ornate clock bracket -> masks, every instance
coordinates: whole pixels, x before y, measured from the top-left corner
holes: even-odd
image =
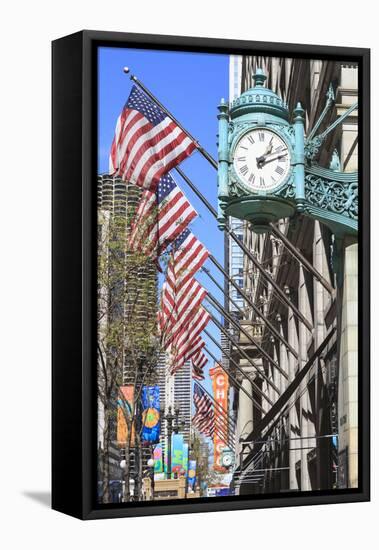
[[[346,119],[357,107],[357,102],[348,109],[320,134],[315,135],[334,101],[334,94],[331,86],[327,92],[325,108],[306,138],[304,128],[304,110],[299,102],[295,108],[293,123],[289,124],[288,106],[272,91],[264,87],[265,76],[259,68],[254,76],[255,86],[245,92],[229,106],[223,99],[219,105],[218,180],[218,219],[220,230],[225,227],[229,215],[250,221],[257,232],[269,231],[269,223],[284,217],[290,217],[297,212],[318,220],[328,226],[334,234],[337,243],[346,236],[356,238],[358,227],[358,172],[339,172],[339,164],[335,154],[330,168],[324,168],[316,164],[314,159],[327,135]],[[233,169],[233,148],[246,130],[262,126],[271,129],[283,137],[289,145],[292,173],[283,186],[270,192],[250,192],[239,180]]]

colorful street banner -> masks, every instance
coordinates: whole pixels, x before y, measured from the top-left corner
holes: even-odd
[[[188,472],[188,468],[189,450],[189,445],[186,443],[184,443],[183,446],[183,468],[187,476]]]
[[[154,464],[154,473],[162,473],[163,471],[163,451],[162,446],[163,445],[160,444],[156,445],[153,452]]]
[[[132,411],[133,407],[134,393],[134,386],[130,385],[125,386],[120,386],[120,394],[118,398],[117,417],[117,439],[118,445],[124,447],[126,443],[128,435],[128,429],[127,425],[126,418],[131,418]],[[134,428],[132,428],[131,438],[130,445],[134,447]]]
[[[194,491],[195,490],[196,478],[196,460],[189,460],[188,467],[188,487]]]
[[[160,399],[159,386],[144,386],[142,389],[142,421],[143,425],[142,432],[142,441],[150,443],[159,443],[160,427]]]
[[[228,423],[228,401],[229,381],[227,375],[218,363],[215,363],[215,367],[209,370],[209,374],[212,380],[213,395],[215,402],[214,410],[215,424],[215,429],[213,437],[214,451],[214,462],[213,469],[220,472],[225,472],[226,470],[221,463],[222,453],[223,449],[227,447]]]
[[[172,473],[179,473],[183,468],[183,449],[184,443],[183,434],[172,434],[172,462],[171,469]]]

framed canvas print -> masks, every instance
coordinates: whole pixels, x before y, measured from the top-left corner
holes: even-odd
[[[364,49],[84,31],[53,42],[53,509],[84,519],[362,501],[369,500],[369,52]]]

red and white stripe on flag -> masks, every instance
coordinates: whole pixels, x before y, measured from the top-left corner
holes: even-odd
[[[115,135],[112,143],[109,161],[109,171],[111,175],[119,176],[124,180],[135,184],[145,189],[154,191],[161,177],[187,157],[196,149],[196,145],[181,128],[141,91],[134,85],[128,99],[116,123]]]
[[[170,346],[174,339],[178,336],[179,332],[185,328],[191,320],[199,311],[201,304],[207,293],[200,283],[195,279],[191,278],[181,288],[178,292],[173,288],[168,281],[165,282],[162,293],[161,308],[158,318],[159,326],[163,342],[166,350],[169,350]]]
[[[192,358],[191,360],[192,366],[192,378],[196,380],[204,380],[204,374],[203,370],[208,360],[202,350],[201,350],[195,354]]]
[[[193,398],[196,412],[192,419],[192,425],[202,433],[207,436],[213,437],[215,429],[215,419],[213,403],[204,390],[196,381],[194,387],[194,393]]]
[[[175,372],[183,366],[185,362],[198,353],[205,345],[203,340],[200,335],[210,320],[210,316],[207,311],[200,307],[198,311],[189,323],[178,332],[170,348],[171,358],[171,373]]]
[[[150,256],[158,256],[186,229],[188,224],[198,215],[170,174],[167,174],[160,179],[156,192],[145,190],[143,192],[134,218],[129,243],[130,250],[146,254]]]
[[[170,346],[180,331],[184,329],[198,311],[202,301],[206,295],[206,290],[192,277],[205,262],[209,254],[207,250],[187,227],[173,243],[170,259],[168,263],[166,279],[162,289],[161,307],[158,317],[158,322],[165,349],[169,350]]]
[[[192,365],[194,369],[200,370],[202,371],[208,361],[207,357],[205,355],[201,349],[200,351],[195,354],[192,358]]]
[[[209,255],[208,251],[205,247],[187,227],[173,243],[173,250],[171,260],[175,266],[175,284],[180,287],[202,267]],[[171,272],[168,272],[167,279],[171,276]]]

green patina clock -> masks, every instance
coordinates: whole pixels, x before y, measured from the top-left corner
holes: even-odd
[[[230,468],[234,466],[235,464],[235,455],[233,451],[233,450],[228,447],[227,447],[223,449],[221,459],[221,465],[226,468]]]
[[[286,141],[277,133],[268,128],[260,127],[248,131],[241,136],[236,143],[233,153],[233,167],[235,174],[240,180],[241,185],[246,188],[248,192],[272,192],[278,189],[287,181],[291,174],[291,160],[290,149]]]
[[[357,105],[351,107],[320,135],[315,134],[332,103],[334,93],[329,89],[327,105],[312,131],[307,137],[304,130],[304,111],[299,102],[295,109],[291,123],[288,107],[282,99],[265,85],[266,76],[258,68],[254,77],[254,87],[243,93],[229,105],[222,101],[219,107],[218,180],[218,219],[220,228],[225,227],[227,217],[231,216],[250,221],[257,233],[268,231],[271,223],[299,212],[319,220],[328,225],[335,234],[342,236],[347,234],[356,235],[358,211],[358,173],[341,173],[335,163],[328,169],[315,165],[314,158],[326,135],[348,116]]]

